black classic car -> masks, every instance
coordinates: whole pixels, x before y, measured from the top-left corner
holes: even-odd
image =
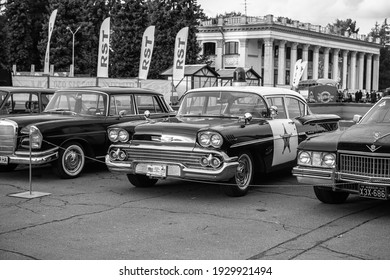
[[[358,123],[346,129],[311,137],[299,145],[298,149],[297,166],[293,168],[293,175],[297,176],[297,180],[304,184],[313,185],[316,197],[322,202],[331,204],[344,203],[350,194],[356,194],[362,197],[389,200],[390,180],[390,96],[382,98],[362,117],[357,115],[353,118]]]
[[[279,88],[246,86],[242,87],[229,86],[194,89],[187,92],[183,97],[176,117],[166,118],[158,120],[146,120],[119,124],[109,127],[108,132],[109,138],[112,142],[106,157],[106,163],[110,171],[124,173],[134,187],[147,187],[155,184],[158,179],[175,178],[225,182],[222,187],[228,196],[241,196],[246,194],[256,174],[273,171],[288,166],[292,167],[296,160],[298,143],[305,139],[307,135],[337,128],[339,117],[334,115],[312,115],[304,98],[294,91]]]
[[[73,178],[79,176],[84,167],[86,159],[103,159],[107,152],[110,142],[107,136],[107,127],[113,124],[134,120],[144,119],[144,111],[150,112],[150,117],[161,117],[175,114],[164,99],[163,95],[150,90],[135,88],[108,88],[93,87],[89,88],[79,88],[58,90],[51,99],[45,110],[41,114],[17,116],[10,116],[6,118],[0,118],[0,171],[11,171],[19,164],[26,164],[39,165],[51,162],[60,178]]]
[[[43,111],[47,105],[52,96],[54,95],[55,89],[34,88],[30,87],[0,87],[0,116],[5,116],[13,114],[26,114],[39,113]]]

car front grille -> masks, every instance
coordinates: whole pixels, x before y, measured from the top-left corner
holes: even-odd
[[[17,125],[15,122],[7,120],[0,120],[0,155],[9,155],[14,153],[16,145],[17,133]]]
[[[362,181],[367,180],[364,178],[369,178],[370,182],[382,183],[386,184],[390,183],[390,158],[369,156],[354,155],[344,154],[340,154],[339,170],[342,175],[342,179],[348,179],[358,178]]]
[[[200,158],[210,156],[206,153],[197,153],[186,151],[187,152],[169,150],[155,149],[130,148],[126,149],[127,157],[132,161],[142,161],[174,163],[182,164],[189,168],[198,168],[211,169],[209,168],[205,168],[200,165]]]

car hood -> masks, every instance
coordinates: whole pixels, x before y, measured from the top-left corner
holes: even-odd
[[[338,148],[340,150],[354,151],[374,153],[390,153],[390,128],[388,125],[358,124],[351,127],[344,132],[340,138]]]
[[[343,133],[343,131],[339,130],[338,130],[331,132],[327,132],[309,137],[306,141],[301,142],[298,148],[300,150],[320,151],[324,151],[335,152],[337,149],[337,147],[339,139]]]
[[[189,117],[175,117],[161,120],[152,120],[148,122],[138,122],[132,130],[134,131],[133,140],[140,140],[168,142],[177,143],[181,142],[194,143],[196,140],[197,132],[204,129],[210,129],[215,130],[223,134],[230,127],[243,125],[237,119],[227,118],[203,117],[199,118]]]
[[[1,119],[10,120],[16,122],[19,128],[22,128],[29,125],[45,122],[55,121],[62,120],[66,120],[74,118],[74,116],[58,114],[36,114],[34,115],[29,115],[15,116],[3,118]]]

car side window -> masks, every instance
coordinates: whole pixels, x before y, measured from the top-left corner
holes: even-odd
[[[163,113],[164,111],[157,99],[156,96],[148,95],[135,95],[136,100],[139,114],[143,114],[147,109],[150,113]]]
[[[126,115],[134,115],[135,111],[133,97],[132,95],[112,95],[110,98],[110,107],[109,114],[110,116],[119,115],[120,113]]]
[[[267,97],[268,103],[269,101],[270,106],[276,106],[278,111],[277,117],[276,115],[275,118],[278,119],[283,119],[287,118],[285,110],[284,102],[283,97]]]
[[[305,110],[304,112],[305,106],[302,102],[295,98],[287,97],[285,99],[286,106],[288,113],[290,119],[306,115],[305,114]]]

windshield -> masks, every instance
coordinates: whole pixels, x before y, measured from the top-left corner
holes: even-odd
[[[267,114],[267,107],[262,97],[254,93],[222,91],[213,91],[209,92],[205,91],[203,92],[196,92],[190,93],[184,96],[178,111],[178,116],[210,116],[233,117],[238,117],[242,116],[246,113],[251,113],[253,117],[261,117]]]
[[[96,116],[106,115],[107,105],[107,96],[101,93],[96,92],[84,91],[60,91],[55,94],[51,99],[46,107],[45,112],[67,112],[75,114],[98,115]]]
[[[390,99],[382,99],[367,113],[361,121],[360,123],[363,124],[369,124],[378,123],[389,124],[390,122]]]

